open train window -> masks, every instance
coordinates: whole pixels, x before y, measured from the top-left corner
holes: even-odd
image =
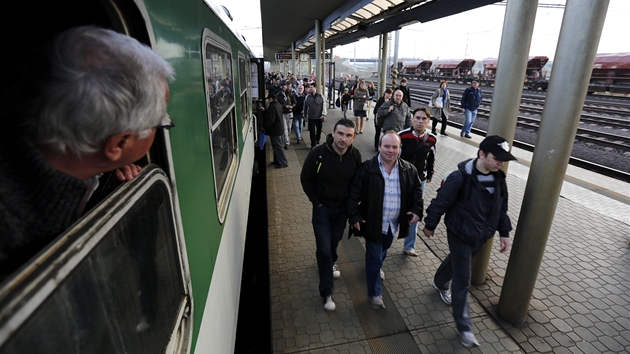
[[[239,53],[239,66],[240,98],[241,106],[242,128],[243,136],[245,136],[249,124],[250,118],[249,120],[251,109],[251,103],[248,90],[250,78],[248,68],[249,62],[242,53]]]
[[[236,112],[234,98],[237,91],[233,83],[231,46],[224,40],[206,28],[203,34],[203,56],[209,130],[215,186],[215,193],[219,218],[220,223],[224,220],[227,210],[231,190],[235,180],[238,160],[238,149],[236,129]]]
[[[153,165],[144,170],[139,176],[116,191],[113,197],[108,199],[42,252],[16,276],[8,280],[0,290],[0,353],[74,353],[83,352],[122,353],[160,352],[181,353],[187,349],[191,324],[189,319],[191,303],[185,287],[181,251],[183,246],[179,244],[173,214],[170,184],[163,172]]]

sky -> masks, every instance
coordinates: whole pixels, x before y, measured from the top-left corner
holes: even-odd
[[[498,57],[503,22],[506,5],[489,5],[477,9],[425,23],[420,23],[404,27],[400,32],[398,58],[437,59],[455,59],[470,58],[479,60]],[[539,0],[530,52],[530,56],[547,56],[552,60],[554,56],[564,9],[542,7],[543,4],[566,4],[564,0]],[[630,0],[610,0],[608,11],[597,53],[613,53],[630,52],[630,40],[627,36],[629,27],[627,22],[630,17]],[[253,52],[262,57],[262,42],[260,12],[260,0],[238,0],[238,6],[234,6],[235,1],[223,0],[224,4],[230,11],[237,27],[246,38]],[[333,55],[348,58],[378,58],[378,37],[373,37],[333,49]],[[393,42],[394,34],[390,32],[390,56],[393,56]]]

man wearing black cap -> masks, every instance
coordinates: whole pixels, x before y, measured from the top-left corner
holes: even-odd
[[[510,220],[507,214],[508,196],[505,173],[501,169],[505,161],[517,160],[510,152],[510,145],[504,138],[495,135],[486,137],[481,143],[475,159],[469,159],[458,164],[458,170],[452,172],[445,177],[442,186],[426,211],[424,234],[429,238],[433,235],[442,215],[446,213],[445,222],[450,253],[439,267],[434,277],[432,284],[447,305],[451,305],[451,291],[452,295],[453,316],[459,333],[460,342],[468,348],[480,345],[471,331],[472,327],[468,302],[468,293],[471,282],[471,260],[481,249],[488,239],[492,238],[497,230],[500,235],[500,252],[507,252],[510,246],[509,232],[512,228]],[[449,292],[449,281],[452,285]]]

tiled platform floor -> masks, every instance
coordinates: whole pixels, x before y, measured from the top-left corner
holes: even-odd
[[[499,319],[495,312],[509,255],[499,253],[496,244],[491,257],[486,284],[471,288],[471,315],[481,347],[470,350],[462,347],[457,339],[450,308],[441,302],[430,284],[430,279],[448,250],[444,225],[440,224],[433,239],[419,238],[416,244],[419,258],[402,256],[402,240],[394,241],[383,268],[386,273],[384,284],[387,309],[379,313],[369,307],[365,287],[362,239],[344,239],[340,245],[341,278],[335,281],[335,300],[339,309],[331,314],[324,311],[319,297],[315,245],[311,222],[311,206],[301,187],[299,179],[302,163],[308,152],[309,136],[304,130],[304,143],[297,145],[293,134],[291,149],[285,150],[290,168],[276,170],[268,164],[268,197],[273,343],[275,353],[457,353],[461,352],[504,353],[511,352],[540,353],[629,353],[630,348],[630,185],[577,168],[569,167],[544,255],[526,323],[515,327]],[[474,136],[472,140],[462,139],[454,128],[449,127],[450,137],[439,137],[435,179],[426,187],[425,208],[435,195],[441,177],[460,161],[475,156],[481,136]],[[532,153],[516,150],[519,162],[509,164],[508,172],[509,214],[516,229]],[[373,146],[374,126],[371,118],[353,144],[361,150],[365,161],[375,155]],[[342,113],[337,109],[330,111],[323,131],[329,133]],[[396,345],[411,335],[418,348],[396,349]],[[397,323],[394,330],[375,330],[374,326],[390,323]],[[273,156],[268,146],[268,163]]]

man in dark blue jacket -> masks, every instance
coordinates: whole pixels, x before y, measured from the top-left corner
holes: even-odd
[[[340,278],[340,272],[336,264],[337,258],[337,247],[343,236],[343,232],[346,226],[347,216],[346,203],[348,196],[348,188],[357,168],[361,165],[361,155],[358,149],[353,148],[352,143],[356,136],[355,126],[353,122],[347,119],[341,119],[334,126],[333,133],[328,135],[325,143],[312,149],[305,160],[300,177],[301,183],[304,191],[313,205],[312,220],[316,243],[316,256],[320,280],[319,291],[324,303],[324,310],[333,311],[337,308],[332,297],[334,289],[333,278]]]
[[[468,302],[468,293],[471,282],[471,260],[498,230],[500,237],[501,253],[506,252],[510,248],[509,232],[512,228],[510,220],[507,214],[508,196],[505,174],[501,169],[505,161],[516,160],[510,152],[510,146],[504,138],[495,135],[486,137],[480,144],[476,159],[469,159],[458,164],[458,170],[451,172],[445,179],[436,197],[427,209],[423,233],[429,238],[433,235],[442,215],[446,213],[445,222],[450,253],[443,261],[435,274],[432,284],[439,293],[441,298],[447,305],[451,304],[451,291],[452,295],[453,315],[463,346],[470,347],[479,345],[471,331],[472,327]],[[447,290],[450,282],[452,291]]]
[[[462,95],[461,104],[462,111],[465,115],[465,119],[460,136],[467,138],[471,138],[470,133],[475,120],[477,114],[477,110],[480,105],[482,101],[482,94],[479,88],[479,83],[477,80],[473,80],[471,87],[467,88]]]
[[[366,241],[366,277],[368,294],[373,309],[385,308],[382,298],[382,292],[381,281],[384,276],[381,269],[388,250],[393,241],[394,235],[398,232],[400,239],[408,235],[410,224],[414,223],[419,221],[423,211],[423,203],[421,195],[421,184],[415,167],[410,163],[401,159],[399,155],[401,143],[400,137],[393,131],[388,131],[382,137],[379,146],[379,154],[366,162],[359,168],[350,187],[350,195],[348,199],[348,209],[349,221],[352,226],[354,234],[363,236]]]

